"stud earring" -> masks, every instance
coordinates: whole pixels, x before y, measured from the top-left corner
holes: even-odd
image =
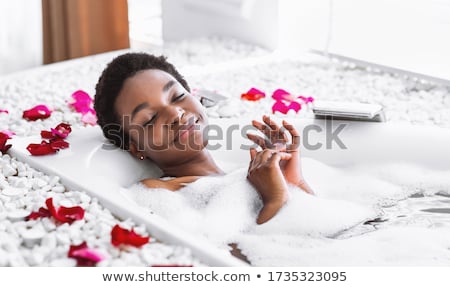
[[[142,154],[140,157],[140,160],[144,160],[144,156]]]

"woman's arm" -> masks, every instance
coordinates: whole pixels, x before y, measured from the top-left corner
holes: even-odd
[[[288,191],[287,184],[279,165],[280,160],[289,158],[290,155],[282,152],[266,149],[258,153],[255,149],[251,149],[250,152],[251,158],[247,178],[257,191],[261,197],[263,204],[263,206],[257,218],[257,224],[261,224],[266,222],[276,215],[276,214],[288,200]]]
[[[196,176],[183,176],[185,177],[180,177],[168,180],[164,180],[156,179],[151,178],[142,180],[141,183],[150,188],[162,188],[167,189],[172,191],[176,191],[187,185],[187,184],[195,181],[200,177]]]

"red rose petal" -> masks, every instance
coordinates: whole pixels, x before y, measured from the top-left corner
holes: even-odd
[[[79,206],[71,207],[66,207],[62,206],[57,209],[54,207],[52,198],[47,198],[46,203],[47,207],[52,216],[58,221],[62,222],[63,223],[71,223],[77,220],[80,220],[84,218],[84,214],[85,212],[83,208]]]
[[[0,133],[0,149],[1,153],[5,154],[9,149],[12,145],[10,144],[6,144],[8,139],[10,139],[10,136],[8,134],[1,132]]]
[[[141,236],[135,233],[133,229],[131,231],[122,228],[118,225],[116,224],[113,228],[111,232],[111,241],[112,245],[117,246],[121,245],[122,244],[127,245],[131,245],[135,247],[140,247],[148,243],[150,238],[149,236]]]
[[[42,138],[46,139],[50,139],[54,138],[54,136],[52,132],[50,131],[42,130],[40,134]]]
[[[241,94],[241,99],[244,99],[250,101],[257,101],[265,97],[265,93],[255,88],[251,88],[250,90],[245,93]]]
[[[50,143],[51,148],[56,150],[68,148],[70,144],[62,139],[51,139],[49,145]]]
[[[30,152],[30,154],[34,156],[38,156],[52,154],[56,153],[59,150],[52,148],[51,144],[45,141],[43,141],[39,144],[29,144],[26,149]]]
[[[38,105],[30,109],[23,112],[23,118],[28,120],[30,121],[34,121],[38,119],[45,119],[51,116],[51,111],[47,106],[43,105]]]
[[[37,212],[33,212],[25,218],[26,221],[30,220],[34,220],[40,218],[50,217],[51,215],[50,211],[48,209],[41,207]]]

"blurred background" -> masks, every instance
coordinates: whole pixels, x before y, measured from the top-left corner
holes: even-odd
[[[149,49],[153,46],[160,46],[164,43],[209,36],[231,37],[269,49],[293,54],[311,50],[326,54],[333,54],[414,72],[442,79],[450,80],[450,0],[157,0],[0,0],[0,75],[55,62],[121,49]]]

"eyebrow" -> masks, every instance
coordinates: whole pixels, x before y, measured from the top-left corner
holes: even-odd
[[[162,90],[163,92],[167,92],[170,88],[176,84],[176,81],[172,80],[171,80],[165,84]]]
[[[143,102],[145,103],[142,103],[136,106],[133,110],[131,114],[131,119],[133,119],[136,114],[143,109],[147,108],[149,106],[147,102]]]
[[[136,106],[133,110],[131,114],[131,119],[133,119],[136,114],[143,109],[149,107],[147,101]],[[171,89],[170,88],[176,84],[176,81],[172,80],[170,80],[164,85],[162,91],[164,93]]]

